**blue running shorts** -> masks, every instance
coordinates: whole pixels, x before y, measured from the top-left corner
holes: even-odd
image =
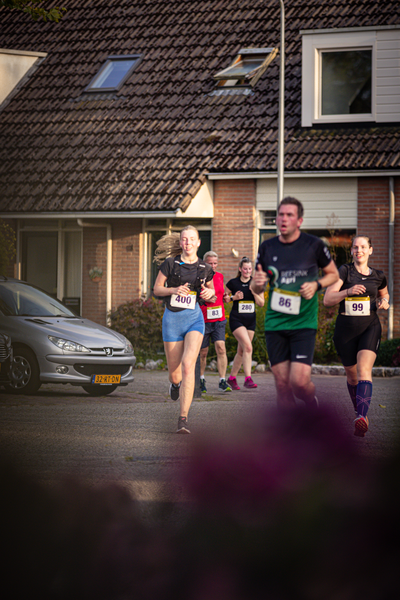
[[[204,335],[205,326],[203,314],[198,303],[197,302],[194,310],[187,309],[177,312],[172,312],[166,306],[162,321],[162,334],[164,342],[170,342],[183,341],[187,333],[191,331],[197,331],[203,335]]]

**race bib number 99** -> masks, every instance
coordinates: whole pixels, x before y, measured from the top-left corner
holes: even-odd
[[[171,297],[170,303],[172,307],[180,308],[185,309],[194,309],[196,304],[196,292],[192,291],[186,296],[181,296],[177,294],[172,294]]]
[[[350,316],[370,316],[370,297],[345,297],[345,315]]]
[[[298,292],[294,292],[278,289],[274,289],[272,293],[271,302],[271,309],[275,311],[287,314],[297,315],[300,311],[301,301],[301,297]]]
[[[238,304],[238,312],[241,313],[246,314],[250,314],[255,312],[255,303],[252,301],[239,301]]]

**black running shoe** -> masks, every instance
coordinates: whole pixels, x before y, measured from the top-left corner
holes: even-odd
[[[232,389],[225,379],[222,379],[219,383],[219,389],[224,392],[228,392],[233,390]]]
[[[171,383],[170,386],[169,393],[172,400],[176,401],[179,399],[180,383],[177,385],[173,383]]]
[[[187,417],[182,417],[180,416],[178,420],[178,425],[176,433],[186,434],[190,434],[191,433],[189,427],[188,429]]]
[[[204,378],[200,378],[200,387],[201,393],[206,393],[207,391],[206,385],[205,384],[205,380]]]

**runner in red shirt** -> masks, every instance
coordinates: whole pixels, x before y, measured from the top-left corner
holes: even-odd
[[[215,273],[213,280],[215,292],[217,298],[214,303],[206,303],[201,306],[205,323],[205,331],[203,341],[200,352],[200,382],[201,392],[205,393],[207,390],[204,376],[210,340],[214,344],[217,355],[217,365],[220,378],[219,389],[224,392],[232,390],[226,380],[227,358],[225,342],[225,332],[226,322],[224,304],[224,288],[223,275],[216,271],[218,264],[218,256],[214,251],[209,251],[204,255],[203,259],[206,264],[210,265]]]

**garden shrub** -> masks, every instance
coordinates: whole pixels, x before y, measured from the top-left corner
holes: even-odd
[[[338,309],[337,305],[332,307],[325,307],[323,303],[323,294],[318,294],[318,327],[316,337],[316,342],[314,356],[314,363],[319,364],[332,364],[341,362],[334,345],[333,338]]]
[[[154,358],[157,353],[163,352],[162,327],[162,317],[164,310],[164,303],[152,297],[146,300],[142,298],[121,305],[110,313],[111,328],[121,333],[131,341],[138,359]],[[337,306],[327,308],[323,304],[323,294],[318,294],[319,310],[314,362],[318,364],[332,364],[341,362],[336,352],[333,341],[334,330],[337,313]],[[253,360],[259,363],[268,364],[268,356],[264,333],[264,321],[268,295],[267,290],[265,306],[261,307],[256,306],[256,330],[253,342]],[[381,343],[376,362],[376,366],[400,366],[400,337],[392,340],[386,340]],[[227,321],[225,338],[227,354],[229,362],[233,360],[237,349],[237,341],[229,328],[229,315],[232,308],[232,303],[225,305],[225,309]],[[216,359],[214,345],[210,344],[208,360]]]
[[[376,361],[374,366],[383,366],[392,367],[400,365],[400,338],[394,338],[394,339],[382,341],[379,348]]]
[[[110,318],[111,328],[127,337],[134,347],[135,354],[138,359],[152,358],[159,352],[163,352],[162,327],[162,317],[164,310],[164,303],[152,297],[145,299],[141,298],[121,305],[109,314]]]

